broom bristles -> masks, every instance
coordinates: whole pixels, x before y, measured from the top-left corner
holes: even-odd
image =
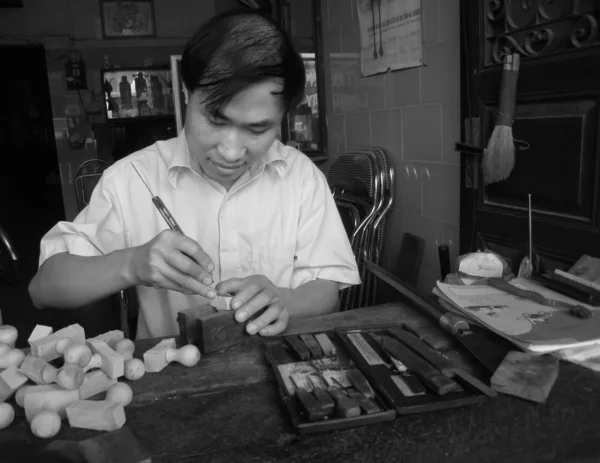
[[[515,158],[514,151],[514,141],[511,127],[503,125],[496,125],[493,131],[487,146],[484,152],[482,163],[482,169],[485,185],[505,180],[509,177],[514,167]]]

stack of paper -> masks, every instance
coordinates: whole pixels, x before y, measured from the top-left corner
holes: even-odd
[[[439,281],[433,291],[447,310],[452,310],[486,327],[512,342],[523,350],[542,354],[552,352],[560,354],[566,361],[571,354],[580,359],[585,357],[590,351],[590,347],[600,355],[600,309],[581,303],[526,279],[515,278],[510,283],[520,288],[537,292],[548,298],[582,305],[592,310],[594,314],[591,318],[585,319],[577,318],[569,314],[567,309],[550,307],[538,304],[532,301],[515,296],[487,285],[450,285]]]

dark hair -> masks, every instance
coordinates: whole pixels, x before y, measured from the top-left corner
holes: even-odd
[[[181,63],[181,75],[187,90],[191,93],[197,89],[205,90],[206,96],[203,102],[212,114],[219,114],[235,95],[252,85],[273,78],[281,78],[283,82],[282,98],[286,112],[296,106],[303,97],[306,77],[303,61],[300,55],[295,49],[289,36],[273,19],[257,11],[238,9],[233,9],[216,16],[204,23],[188,42],[183,53]]]

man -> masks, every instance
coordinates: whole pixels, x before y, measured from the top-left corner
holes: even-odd
[[[176,335],[176,312],[204,304],[218,296],[232,295],[231,306],[241,323],[260,310],[264,312],[245,327],[249,334],[276,335],[285,330],[290,317],[305,317],[331,312],[337,309],[338,290],[360,282],[356,262],[324,176],[304,154],[279,142],[276,138],[286,112],[301,100],[305,83],[304,66],[289,37],[274,22],[256,11],[229,11],[206,22],[190,40],[182,56],[182,77],[190,95],[185,127],[178,138],[162,141],[122,159],[105,171],[88,205],[72,223],[60,222],[42,239],[39,271],[28,287],[36,307],[77,308],[133,286],[137,287],[140,305],[137,338]],[[186,235],[169,230],[153,204],[144,182],[161,198]]]

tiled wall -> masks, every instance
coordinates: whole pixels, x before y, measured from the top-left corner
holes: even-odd
[[[459,4],[459,0],[422,0],[422,18],[424,66],[363,78],[360,73],[359,30],[355,0],[323,0],[323,34],[325,61],[329,149],[333,156],[358,145],[375,145],[386,149],[397,173],[395,203],[388,217],[385,246],[381,263],[393,272],[402,264],[397,259],[403,233],[408,232],[421,236],[427,241],[419,278],[418,291],[428,294],[440,275],[437,244],[450,244],[452,259],[457,255],[459,243],[459,155],[453,151],[453,144],[460,138],[460,115]]]

